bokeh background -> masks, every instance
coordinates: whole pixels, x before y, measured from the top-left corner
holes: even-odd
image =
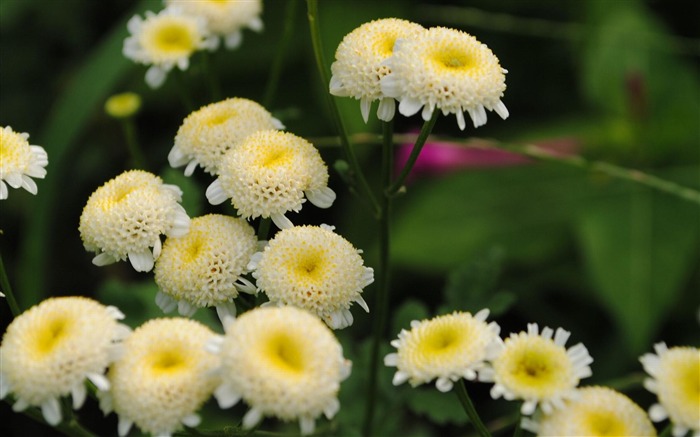
[[[412,176],[406,195],[397,200],[393,211],[391,324],[386,338],[392,338],[410,321],[452,311],[490,308],[504,335],[533,322],[571,330],[573,343],[582,341],[594,356],[593,375],[586,384],[613,384],[647,408],[653,400],[642,388],[639,355],[652,349],[653,342],[699,346],[700,336],[700,204],[595,171],[462,147],[458,165],[426,166]],[[428,1],[406,0],[358,1],[320,0],[320,23],[327,64],[343,36],[359,25],[375,18],[400,17],[428,26],[440,25],[465,30],[489,46],[509,71],[504,102],[512,115],[505,122],[490,114],[487,126],[459,132],[454,117],[440,117],[434,132],[444,140],[463,143],[473,136],[514,145],[534,144],[574,156],[640,170],[700,190],[700,3],[688,0],[512,0]],[[83,294],[120,307],[133,327],[160,314],[152,300],[157,290],[150,274],[137,274],[125,263],[97,269],[83,248],[77,228],[81,210],[89,195],[101,184],[130,167],[122,126],[103,112],[105,99],[116,92],[134,91],[144,99],[135,121],[150,170],[183,187],[184,203],[191,216],[227,210],[208,205],[203,192],[212,179],[199,171],[189,180],[166,164],[176,131],[188,111],[180,99],[182,86],[198,107],[213,101],[200,60],[196,55],[180,86],[171,76],[160,90],[150,90],[142,80],[146,69],[121,56],[127,20],[136,13],[162,8],[160,0],[1,0],[0,5],[0,124],[31,135],[31,143],[43,146],[49,154],[48,174],[35,197],[14,189],[0,207],[0,250],[19,304],[24,309],[50,296]],[[261,102],[293,132],[317,143],[329,167],[341,157],[312,51],[304,1],[265,0],[263,33],[244,32],[243,46],[234,51],[219,50],[211,58],[225,97],[245,97]],[[427,388],[391,387],[391,370],[381,373],[379,435],[465,435],[471,432],[456,397]],[[337,334],[354,363],[353,377],[341,387],[341,414],[324,432],[356,436],[361,425],[371,316],[355,310],[355,325]],[[337,203],[325,212],[306,207],[293,222],[313,224],[329,223],[365,253],[366,264],[377,267],[376,228],[370,215],[333,172],[330,185],[339,194]],[[376,178],[379,149],[370,139],[381,131],[376,119],[363,124],[355,99],[337,100],[371,180]],[[477,409],[491,425],[512,423],[514,404],[488,398],[488,387],[473,387]],[[53,431],[9,410],[2,402],[2,427],[18,435],[50,435]],[[289,10],[295,15],[276,92],[267,95],[272,62],[281,43]],[[116,435],[116,417],[103,418],[93,401],[79,413],[86,426],[100,435]],[[219,413],[212,403],[204,411],[207,427],[235,425],[243,409]],[[422,126],[419,116],[396,120],[397,133],[413,133]],[[197,318],[216,327],[213,315],[201,310]],[[0,304],[0,320],[4,327],[12,315]],[[368,288],[365,299],[372,305],[374,288]],[[262,429],[276,429],[275,421],[266,421]]]

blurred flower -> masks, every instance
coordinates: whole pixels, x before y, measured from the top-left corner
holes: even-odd
[[[186,165],[185,175],[190,177],[198,164],[209,174],[216,174],[223,155],[232,147],[242,141],[249,135],[255,132],[263,130],[284,129],[284,125],[276,119],[262,106],[251,100],[240,98],[231,98],[202,107],[187,116],[180,127],[175,138],[175,143],[168,156],[169,163],[174,168]]]
[[[540,436],[554,436],[558,437],[575,436],[656,436],[656,431],[646,414],[640,407],[625,395],[606,387],[593,386],[577,389],[575,398],[566,401],[561,409],[556,410],[550,414],[541,415],[538,421],[528,418],[523,419],[522,427]]]
[[[257,240],[254,229],[242,219],[221,215],[210,214],[192,219],[189,232],[183,237],[166,239],[160,256],[155,264],[155,280],[160,289],[156,302],[167,313],[177,306],[180,314],[189,317],[200,307],[215,306],[222,320],[227,315],[235,315],[235,305],[232,301],[240,291],[251,293],[256,291],[253,284],[240,276],[247,272],[246,266],[257,247]]]
[[[250,430],[265,416],[274,416],[286,421],[299,420],[302,435],[314,432],[316,418],[323,414],[330,420],[341,407],[337,398],[340,384],[350,374],[350,362],[343,358],[342,347],[333,334],[317,317],[303,310],[292,307],[267,307],[253,309],[227,324],[225,337],[214,338],[209,347],[220,355],[222,366],[220,373],[222,384],[213,393],[222,408],[232,407],[242,399],[252,408],[243,417],[243,427]]]
[[[16,400],[13,406],[13,411],[22,411],[31,406],[39,406],[47,423],[57,425],[62,419],[59,397],[71,394],[74,409],[80,408],[84,402],[87,392],[84,380],[89,379],[99,390],[108,390],[110,385],[104,373],[109,364],[117,357],[119,350],[119,341],[128,334],[129,329],[116,321],[125,317],[117,308],[104,306],[93,300],[82,297],[62,297],[48,299],[24,312],[12,321],[5,332],[0,350],[2,365],[0,369],[0,399],[12,392]]]
[[[644,381],[644,387],[658,396],[658,404],[653,404],[648,413],[655,423],[669,418],[673,426],[673,437],[681,437],[691,430],[695,436],[700,436],[700,349],[691,347],[674,347],[669,349],[662,341],[654,346],[656,354],[650,353],[644,354],[640,359],[645,371],[651,376]]]
[[[398,367],[393,379],[393,385],[399,385],[407,381],[414,387],[428,382],[437,377],[436,386],[439,391],[446,392],[452,389],[453,383],[463,378],[470,380],[476,379],[477,373],[484,369],[486,360],[490,357],[494,341],[498,338],[500,327],[494,322],[486,323],[485,321],[489,314],[489,309],[483,309],[473,316],[467,312],[457,312],[421,321],[411,321],[411,331],[402,330],[396,339],[390,343],[398,352],[388,354],[384,359],[385,366]]]
[[[150,271],[161,252],[161,234],[171,237],[184,236],[189,228],[190,220],[180,203],[182,191],[176,186],[164,184],[160,178],[148,172],[137,170],[125,172],[109,181],[95,191],[89,198],[81,214],[79,229],[85,249],[99,254],[93,258],[93,264],[101,266],[128,258],[135,270],[145,272]]]
[[[344,97],[352,97],[361,101],[361,111],[364,121],[367,123],[371,104],[375,100],[380,100],[377,116],[380,120],[389,121],[393,118],[395,110],[395,102],[393,98],[383,95],[380,85],[380,79],[390,73],[390,69],[384,62],[393,52],[394,45],[397,39],[411,37],[425,30],[422,26],[405,20],[390,18],[371,21],[360,26],[345,36],[338,47],[335,54],[335,60],[331,66],[332,75],[329,87],[331,94]]]
[[[381,89],[384,95],[400,100],[399,111],[403,116],[410,116],[422,109],[422,118],[427,121],[431,118],[434,110],[439,109],[444,115],[455,113],[460,130],[466,127],[464,111],[468,112],[476,128],[485,124],[487,119],[485,109],[496,111],[504,120],[509,114],[501,99],[506,88],[505,81],[506,70],[501,67],[498,60],[488,47],[472,36],[462,31],[440,27],[434,27],[411,38],[397,40],[395,45],[393,55],[384,62],[392,71],[381,79]]]
[[[48,155],[42,147],[35,145],[30,145],[28,141],[29,134],[14,132],[10,126],[0,127],[0,200],[7,199],[9,194],[7,185],[16,188],[23,188],[32,194],[37,194],[37,187],[32,178],[44,178],[46,174],[45,168],[48,164]]]
[[[100,406],[105,414],[113,411],[119,416],[118,431],[120,436],[126,436],[134,423],[145,432],[160,436],[169,436],[183,425],[194,427],[200,423],[200,417],[195,413],[211,395],[218,382],[212,371],[219,366],[219,358],[205,350],[206,341],[214,334],[209,328],[193,320],[179,318],[151,319],[135,330],[124,342],[122,356],[111,366],[108,376],[111,383],[111,391],[100,394]]]
[[[480,374],[480,380],[495,383],[491,391],[491,396],[496,399],[502,396],[507,400],[520,399],[524,400],[521,410],[522,414],[528,415],[533,413],[538,404],[544,413],[549,414],[554,407],[563,407],[563,401],[574,397],[580,380],[591,375],[590,365],[593,361],[584,345],[580,343],[568,349],[564,347],[570,335],[568,331],[558,327],[555,334],[551,328],[545,327],[540,334],[536,323],[528,324],[528,332],[513,333],[503,341],[499,339],[494,357],[490,360],[492,366]]]
[[[126,92],[124,93],[116,94],[107,99],[104,109],[107,114],[112,117],[117,119],[128,118],[136,114],[140,108],[141,104],[141,98],[138,94],[131,92]]]
[[[332,226],[297,226],[278,232],[263,251],[254,255],[249,267],[254,270],[253,275],[257,280],[257,287],[268,295],[271,304],[280,305],[291,305],[305,309],[319,316],[331,329],[341,329],[353,324],[353,317],[349,309],[354,301],[369,313],[369,308],[361,295],[363,288],[373,282],[373,269],[364,266],[359,250],[355,249],[348,241],[334,232]]]
[[[278,131],[261,131],[252,134],[225,154],[219,168],[219,176],[205,191],[210,204],[217,205],[230,198],[239,215],[246,218],[269,217],[281,229],[292,227],[292,223],[284,214],[289,211],[299,212],[306,197],[316,207],[329,208],[335,199],[335,194],[328,186],[328,170],[317,149],[310,143],[302,138],[290,133]]]
[[[242,29],[246,27],[254,31],[259,32],[263,30],[263,23],[260,17],[262,10],[262,0],[165,0],[166,5],[179,7],[187,15],[203,17],[211,34],[223,37],[225,46],[230,49],[238,47],[242,40]],[[215,42],[218,46],[218,37]]]
[[[146,83],[152,88],[158,88],[164,83],[167,73],[175,66],[184,71],[189,67],[189,59],[196,50],[215,48],[217,40],[209,35],[204,17],[186,15],[180,8],[168,7],[156,14],[150,11],[145,12],[145,19],[137,15],[131,18],[127,24],[130,36],[125,39],[123,49],[123,55],[135,62],[151,66],[148,70],[145,77]]]

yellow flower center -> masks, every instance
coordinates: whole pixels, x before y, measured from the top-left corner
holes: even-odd
[[[201,236],[197,235],[198,236],[190,236],[191,240],[186,248],[184,252],[184,261],[187,263],[193,262],[203,252],[204,246],[203,240]]]
[[[167,348],[169,349],[156,350],[150,357],[150,369],[154,377],[172,374],[188,369],[188,359],[184,351],[174,348]]]
[[[141,106],[141,99],[139,95],[131,92],[127,92],[125,93],[117,94],[110,97],[105,104],[105,110],[108,115],[117,118],[126,118],[135,114]]]
[[[63,342],[66,338],[70,336],[71,328],[73,324],[70,318],[62,315],[58,315],[51,319],[37,331],[34,344],[34,348],[38,356],[39,355],[46,355],[50,353]]]
[[[13,131],[7,132],[8,128],[0,128],[0,174],[9,171],[23,171],[25,167],[30,160],[30,149],[26,140],[19,134]]]
[[[445,48],[447,49],[437,50],[434,54],[434,60],[439,67],[450,70],[467,70],[471,68],[474,63],[472,58],[466,53],[455,48]]]
[[[305,360],[303,355],[304,345],[297,339],[285,332],[274,332],[267,340],[264,356],[272,367],[284,373],[300,376],[303,372],[305,367]]]
[[[386,58],[393,54],[393,48],[397,39],[397,35],[393,34],[386,34],[381,36],[382,37],[376,47],[376,53],[380,55],[381,57]]]
[[[260,166],[264,168],[272,169],[278,167],[283,166],[289,163],[293,156],[291,150],[281,147],[276,146],[272,146],[260,156]]]
[[[442,325],[428,332],[418,348],[424,355],[448,354],[458,348],[463,338],[469,334],[468,332],[458,331],[454,325]]]
[[[157,19],[144,29],[142,40],[142,45],[156,60],[160,61],[171,60],[190,55],[197,47],[199,35],[195,24],[182,17],[174,17],[164,16]]]
[[[696,360],[690,359],[678,364],[678,384],[680,388],[681,398],[685,399],[688,405],[700,405],[700,357],[695,356]]]
[[[621,436],[628,435],[625,424],[612,413],[596,410],[587,413],[583,419],[586,424],[589,431],[589,435],[596,436]]]
[[[228,120],[236,116],[236,112],[228,108],[220,108],[223,110],[214,111],[205,118],[204,122],[207,126],[212,127],[217,125],[222,124]]]

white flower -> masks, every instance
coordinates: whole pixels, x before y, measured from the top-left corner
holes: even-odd
[[[87,378],[100,390],[108,390],[110,385],[104,373],[108,365],[117,358],[120,348],[119,341],[129,334],[129,329],[116,321],[125,317],[117,308],[104,306],[93,300],[82,297],[61,297],[48,299],[24,312],[12,321],[5,332],[0,349],[2,364],[0,371],[0,398],[5,398],[8,393],[13,393],[16,400],[13,406],[13,411],[22,411],[31,406],[39,406],[47,423],[57,425],[62,419],[59,397],[71,394],[74,408],[79,409],[86,398],[87,390],[85,384]]]
[[[23,188],[32,194],[37,194],[37,187],[32,178],[44,178],[46,174],[45,168],[48,164],[48,155],[42,147],[35,145],[30,145],[28,141],[29,134],[14,132],[10,126],[0,127],[0,200],[7,199],[9,194],[7,185],[16,188]]]
[[[492,345],[497,338],[500,328],[495,322],[485,323],[490,310],[484,309],[473,316],[466,312],[457,312],[422,321],[412,321],[410,331],[402,330],[396,339],[390,343],[398,352],[388,354],[384,360],[386,366],[398,367],[393,379],[393,385],[399,385],[407,381],[414,387],[436,379],[436,388],[442,392],[446,392],[452,389],[454,383],[462,378],[473,380],[477,378],[477,373],[483,370],[492,350]]]
[[[423,120],[429,120],[437,108],[445,115],[452,113],[456,115],[459,128],[463,130],[466,126],[464,115],[465,111],[471,116],[474,126],[478,127],[486,123],[486,109],[497,112],[504,120],[509,114],[501,99],[506,88],[505,81],[506,70],[501,67],[499,61],[489,48],[467,33],[457,30],[440,27],[434,27],[411,38],[398,40],[395,45],[393,55],[384,62],[392,71],[381,79],[381,89],[386,96],[393,97],[400,101],[399,112],[405,116],[410,116],[422,109]]]
[[[323,414],[330,420],[341,407],[337,397],[340,384],[350,373],[350,362],[344,359],[341,346],[330,330],[315,316],[303,310],[293,307],[268,307],[253,309],[227,324],[225,338],[214,338],[210,344],[210,349],[220,354],[222,366],[219,373],[223,383],[213,393],[222,409],[236,405],[242,398],[251,408],[243,418],[243,427],[250,430],[265,416],[275,416],[285,421],[298,420],[303,435],[313,433],[316,418]]]
[[[125,39],[123,49],[124,56],[138,63],[151,65],[145,76],[146,82],[151,88],[157,88],[162,85],[169,71],[176,66],[181,70],[186,70],[189,66],[190,57],[196,50],[216,48],[217,39],[210,36],[206,27],[206,22],[202,17],[186,15],[178,7],[168,7],[156,14],[150,11],[145,12],[145,19],[137,15],[131,18],[127,24],[130,36]]]
[[[109,264],[128,258],[135,270],[145,272],[150,271],[161,252],[161,234],[171,237],[184,236],[189,228],[190,220],[184,209],[179,203],[182,192],[177,186],[164,184],[160,178],[148,172],[137,170],[125,172],[109,181],[95,191],[89,198],[80,218],[79,230],[86,250],[100,253],[93,259],[93,264],[100,266]]]

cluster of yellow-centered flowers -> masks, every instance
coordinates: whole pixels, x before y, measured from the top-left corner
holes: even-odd
[[[145,77],[146,83],[153,88],[158,88],[163,84],[169,71],[176,66],[181,70],[185,70],[189,67],[190,57],[198,50],[216,48],[217,39],[210,36],[205,19],[200,16],[186,14],[178,7],[171,6],[164,9],[157,14],[147,10],[144,18],[137,15],[131,18],[127,24],[130,36],[125,39],[123,49],[124,56],[138,63],[150,65]]]
[[[341,407],[337,398],[340,384],[350,373],[350,362],[344,359],[341,346],[331,331],[315,316],[303,310],[292,307],[255,308],[227,324],[225,337],[213,338],[209,348],[221,356],[221,368],[219,373],[222,382],[214,394],[222,408],[233,406],[242,399],[251,407],[243,419],[243,427],[247,429],[254,427],[265,416],[273,416],[285,421],[298,420],[302,434],[313,434],[316,419],[322,414],[331,419]]]
[[[171,237],[184,236],[189,228],[190,220],[180,203],[182,192],[177,186],[166,184],[158,177],[148,172],[137,170],[132,170],[123,173],[98,188],[89,198],[80,218],[79,231],[86,250],[99,253],[93,260],[93,264],[100,266],[128,259],[136,271],[150,271],[161,252],[161,234]]]
[[[654,345],[656,354],[648,353],[639,358],[650,378],[645,379],[644,386],[658,397],[658,402],[650,407],[649,414],[654,423],[669,418],[673,426],[672,431],[674,437],[682,437],[691,430],[694,436],[700,436],[700,349],[691,347],[676,347],[668,348],[664,342]]]
[[[528,324],[528,332],[513,333],[503,341],[498,338],[497,351],[491,360],[491,366],[479,375],[482,381],[495,382],[490,395],[495,399],[502,397],[508,400],[519,399],[524,400],[521,410],[522,414],[531,415],[539,404],[545,414],[551,413],[554,407],[562,407],[565,400],[574,398],[580,380],[591,375],[590,365],[593,361],[584,345],[580,343],[568,349],[564,347],[570,335],[568,331],[558,328],[555,333],[551,328],[545,327],[540,334],[538,324]]]
[[[490,310],[484,309],[473,315],[466,312],[457,312],[422,321],[412,321],[410,330],[402,330],[396,339],[390,343],[398,352],[388,354],[384,359],[385,365],[398,368],[392,381],[394,385],[399,385],[407,381],[414,387],[436,379],[436,388],[442,392],[450,391],[456,381],[463,379],[474,380],[485,367],[486,361],[490,358],[493,344],[499,336],[500,328],[495,322],[485,323]]]
[[[230,198],[239,215],[246,218],[269,217],[281,229],[292,227],[292,223],[284,214],[289,211],[299,212],[306,199],[319,208],[329,208],[335,199],[335,194],[328,186],[328,170],[317,149],[308,141],[291,133],[272,130],[267,130],[251,134],[225,154],[218,169],[219,177],[206,189],[206,196],[211,204],[218,205]]]
[[[30,135],[13,131],[10,126],[0,127],[0,200],[7,199],[9,194],[8,185],[14,188],[23,188],[32,194],[37,194],[37,186],[32,178],[44,178],[46,174],[45,168],[48,164],[48,155],[42,147],[35,145],[30,145],[28,141]]]
[[[90,380],[99,390],[108,390],[110,385],[104,374],[107,367],[119,354],[119,342],[130,332],[127,327],[117,322],[125,316],[114,307],[108,307],[85,297],[62,297],[48,299],[31,308],[14,319],[3,336],[0,354],[2,361],[0,368],[0,398],[5,398],[10,392],[15,396],[14,411],[22,411],[31,406],[40,407],[47,424],[56,425],[62,420],[59,398],[71,394],[74,409],[80,408],[86,397],[86,379]]]
[[[194,427],[201,421],[196,412],[211,395],[218,381],[212,372],[219,364],[218,357],[206,351],[205,344],[214,334],[209,328],[193,320],[178,318],[150,320],[135,330],[124,342],[124,353],[111,367],[108,374],[112,390],[100,395],[100,405],[105,414],[114,411],[119,417],[118,432],[121,437],[127,435],[133,424],[152,435],[169,436],[183,425]]]
[[[166,5],[180,7],[185,14],[193,16],[200,16],[205,19],[208,31],[217,36],[217,46],[219,36],[223,37],[225,46],[230,49],[238,47],[242,40],[242,28],[248,28],[259,33],[263,28],[263,23],[260,17],[262,10],[262,0],[165,0]]]
[[[254,101],[242,98],[232,98],[207,105],[193,112],[186,117],[179,129],[175,138],[174,145],[169,154],[168,159],[171,166],[176,168],[185,165],[185,175],[190,176],[198,165],[211,174],[216,174],[223,155],[230,149],[242,141],[249,135],[255,132],[265,130],[284,129],[282,123],[276,119],[264,108]]]
[[[238,296],[239,291],[254,293],[256,288],[241,275],[247,272],[247,265],[257,248],[257,240],[254,229],[242,219],[221,215],[212,214],[192,219],[190,230],[185,236],[167,239],[155,266],[155,280],[161,291],[155,300],[166,313],[177,307],[181,315],[190,316],[200,307],[215,306],[222,321],[227,316],[235,316],[235,306],[232,299]]]
[[[279,231],[262,252],[255,254],[250,264],[258,288],[267,294],[272,305],[291,305],[305,309],[317,315],[333,329],[341,329],[353,324],[353,317],[349,309],[354,301],[369,313],[369,308],[361,295],[363,288],[373,282],[373,269],[364,266],[359,250],[355,249],[350,242],[334,232],[332,227],[323,226],[298,226]]]

